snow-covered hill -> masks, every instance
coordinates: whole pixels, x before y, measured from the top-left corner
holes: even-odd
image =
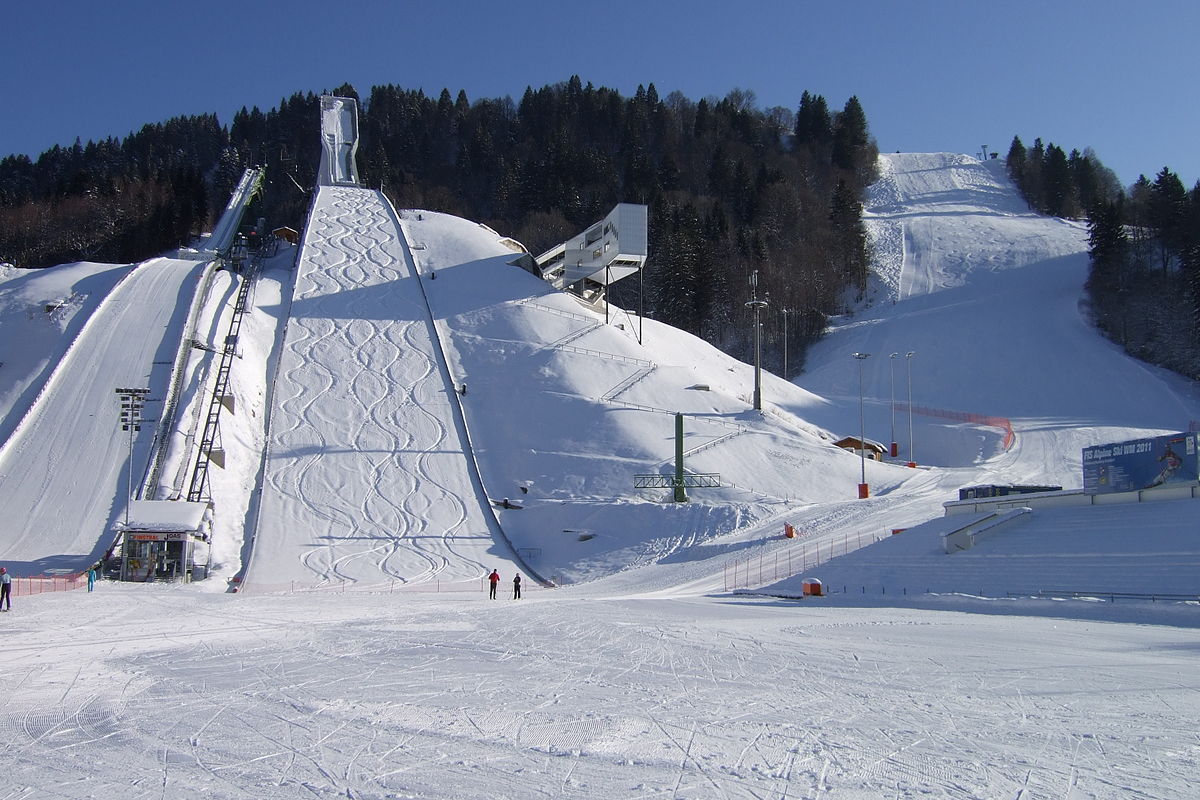
[[[997,481],[1080,486],[1080,447],[1184,428],[1200,411],[1190,383],[1127,358],[1094,332],[1081,305],[1086,258],[1082,226],[1026,211],[999,164],[952,154],[883,155],[867,216],[878,258],[873,303],[836,322],[795,385],[765,375],[763,414],[751,410],[752,370],[686,334],[613,308],[606,317],[511,265],[515,255],[504,237],[468,221],[427,211],[366,213],[372,193],[331,187],[316,208],[297,276],[291,272],[294,253],[284,252],[258,280],[231,380],[238,410],[222,419],[227,470],[213,473],[215,573],[225,579],[242,571],[251,552],[258,586],[474,580],[508,560],[560,582],[579,582],[623,572],[617,586],[721,588],[725,564],[774,544],[784,521],[830,541],[912,525],[935,516],[960,485]],[[695,489],[688,504],[667,503],[665,490],[635,490],[634,475],[671,472],[675,411],[685,414],[689,470],[720,476],[721,488]],[[865,465],[872,498],[856,500],[861,461],[830,443],[859,429],[856,351],[873,353],[863,366],[867,437],[901,446],[896,462]],[[194,444],[179,432],[153,496],[178,497]],[[199,327],[218,342],[230,293],[219,276]],[[3,372],[9,397],[38,389],[33,368]],[[32,300],[13,300],[2,324],[22,337]],[[1001,428],[949,418],[965,413],[1010,420],[1016,439],[1006,444]],[[194,425],[207,398],[195,389],[185,395],[179,418]],[[40,532],[47,554],[66,555],[81,546]],[[455,468],[433,468],[435,451],[467,455]],[[37,561],[37,554],[14,550],[11,536],[0,559]],[[508,497],[521,501],[520,512],[496,511],[487,501]],[[12,298],[27,279],[14,273],[4,285]],[[267,456],[262,495],[254,489],[263,451]],[[6,418],[9,426],[27,410],[15,403]],[[468,479],[470,463],[478,464],[479,488]],[[47,271],[66,279],[78,266]],[[416,496],[436,485],[441,498]],[[906,413],[910,385],[916,414]],[[425,352],[411,367],[403,359]]]
[[[1200,414],[1192,384],[1129,360],[1091,330],[1080,307],[1086,262],[1080,226],[1027,213],[997,165],[950,154],[885,156],[868,214],[879,258],[872,304],[836,322],[796,385],[765,375],[763,414],[751,411],[752,369],[675,330],[626,315],[604,316],[519,270],[503,237],[469,221],[421,210],[392,214],[376,193],[336,186],[321,190],[297,271],[294,250],[281,252],[256,282],[237,347],[222,435],[226,466],[211,475],[216,576],[199,584],[100,585],[97,591],[23,597],[0,620],[5,646],[0,771],[12,796],[233,798],[776,797],[1190,797],[1195,765],[1196,604],[1059,601],[1002,595],[1047,588],[1115,591],[1196,586],[1195,500],[1043,511],[967,553],[945,556],[936,524],[890,533],[938,517],[959,486],[992,481],[1079,484],[1079,446],[1183,428]],[[64,392],[43,378],[83,320],[45,332],[45,280],[80,287],[79,267],[0,276],[0,341],[37,341],[46,354],[2,361],[0,388],[10,429],[18,416],[44,420],[33,456],[3,463],[8,512],[24,503],[78,511],[73,484],[44,492],[52,479],[92,488],[118,441],[115,409],[96,398],[63,404],[85,386],[106,394],[117,348],[70,348],[58,376],[95,375]],[[119,268],[95,268],[70,301],[106,335],[162,351],[146,327],[178,333],[179,302],[120,301]],[[675,411],[686,413],[690,470],[721,475],[721,488],[694,490],[687,505],[632,486],[634,474],[668,472]],[[67,557],[108,532],[81,526],[0,538],[0,561],[19,575],[50,556]],[[178,496],[210,360],[195,356],[156,496]],[[855,499],[861,461],[830,442],[859,428],[857,350],[874,354],[863,366],[867,437],[902,444],[896,463],[865,465],[872,497]],[[797,593],[801,577],[821,577],[836,595],[799,602],[725,593],[728,570],[755,566],[768,594]],[[498,565],[506,582],[526,562],[564,587],[528,586],[526,599],[490,602],[473,578]],[[222,342],[235,279],[222,271],[200,301],[199,345]],[[912,366],[913,448],[903,408],[892,431],[892,398],[905,399]],[[1008,417],[1016,437],[1010,448],[984,417]],[[247,592],[221,593],[250,557]],[[777,568],[825,552],[815,571]],[[128,288],[165,277],[146,263]],[[52,449],[55,435],[96,455]],[[515,498],[523,509],[496,509],[486,498]],[[112,415],[99,427],[83,425],[83,412]],[[785,521],[802,532],[798,541],[779,536]]]

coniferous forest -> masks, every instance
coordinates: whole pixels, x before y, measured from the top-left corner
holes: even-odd
[[[799,372],[805,345],[819,337],[827,317],[865,288],[869,255],[861,214],[863,189],[871,182],[877,153],[863,109],[854,96],[833,111],[822,96],[804,92],[796,108],[760,109],[749,90],[693,101],[676,92],[661,98],[652,83],[629,97],[573,78],[564,83],[526,90],[521,98],[476,99],[444,89],[438,97],[392,85],[375,87],[363,98],[349,85],[329,92],[360,99],[359,171],[366,186],[383,190],[398,207],[421,207],[477,220],[523,242],[534,255],[581,230],[621,202],[646,203],[650,209],[650,254],[641,301],[646,315],[687,330],[742,359],[750,355],[749,276],[758,271],[758,292],[771,302],[764,320],[764,366],[782,372],[785,329],[790,349],[788,373]],[[268,181],[253,213],[276,225],[303,226],[319,162],[319,94],[296,93],[271,110],[241,109],[226,129],[210,114],[150,124],[126,138],[49,149],[35,160],[17,155],[0,160],[0,260],[30,268],[80,260],[135,262],[186,243],[215,220],[245,166],[266,165]],[[637,309],[637,281],[613,285],[613,302]]]
[[[1152,181],[1141,175],[1127,191],[1093,153],[1073,150],[1068,157],[1060,147],[1037,140],[1029,149],[1015,136],[1006,161],[1010,173],[1031,208],[1051,215],[1088,220],[1090,267],[1087,287],[1092,316],[1102,332],[1132,355],[1194,379],[1200,379],[1200,181],[1188,192],[1178,175],[1165,166]]]

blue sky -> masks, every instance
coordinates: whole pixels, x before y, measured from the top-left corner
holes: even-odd
[[[1015,133],[1030,145],[1036,136],[1069,149],[1091,147],[1125,184],[1168,165],[1190,186],[1200,177],[1194,36],[1200,28],[1200,5],[1192,0],[1148,0],[1137,5],[1109,0],[971,3],[956,0],[831,2],[744,0],[740,2],[613,0],[593,4],[515,0],[506,2],[381,0],[353,4],[296,0],[287,3],[217,0],[189,5],[142,0],[103,4],[66,0],[50,4],[13,0],[3,14],[9,34],[0,50],[0,85],[9,109],[0,125],[0,152],[37,154],[54,144],[129,134],[143,124],[183,114],[215,112],[226,125],[241,105],[270,108],[295,91],[320,91],[348,82],[365,94],[372,85],[390,83],[432,92],[465,90],[471,99],[512,95],[572,76],[629,93],[652,81],[663,97],[674,89],[693,99],[749,88],[761,107],[795,107],[803,90],[820,93],[837,109],[852,95],[859,96],[881,150],[978,152],[984,144],[1004,155]]]

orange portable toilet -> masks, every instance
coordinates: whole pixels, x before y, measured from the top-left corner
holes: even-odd
[[[802,582],[802,592],[804,596],[822,596],[823,594],[821,581],[817,579],[804,579]]]

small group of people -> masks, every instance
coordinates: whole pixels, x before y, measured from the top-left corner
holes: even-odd
[[[497,570],[493,569],[488,577],[489,583],[489,595],[490,599],[496,599],[497,593],[497,587],[500,580],[500,576]],[[514,577],[513,582],[513,599],[520,599],[521,595],[521,576],[518,572]]]

